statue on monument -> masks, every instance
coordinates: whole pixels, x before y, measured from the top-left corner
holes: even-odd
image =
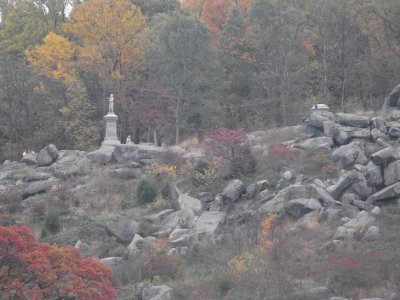
[[[109,101],[109,110],[108,114],[114,114],[114,101],[113,94],[110,94]]]

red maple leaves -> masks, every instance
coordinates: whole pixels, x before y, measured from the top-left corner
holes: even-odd
[[[27,228],[14,226],[6,227],[0,227],[0,294],[5,297],[28,299],[115,299],[116,291],[111,282],[112,271],[94,259],[84,259],[78,250],[71,247],[63,247],[37,242]]]

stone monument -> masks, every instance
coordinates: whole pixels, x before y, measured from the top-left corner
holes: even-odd
[[[114,101],[113,94],[110,94],[109,100],[108,113],[104,118],[106,125],[105,131],[105,135],[104,139],[102,143],[102,146],[112,146],[121,144],[119,140],[118,141],[117,130],[117,123],[118,117],[114,112]]]

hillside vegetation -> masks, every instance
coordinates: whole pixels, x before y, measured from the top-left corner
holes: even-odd
[[[58,150],[53,144],[43,148],[38,155],[24,156],[24,163],[6,161],[0,170],[1,225],[27,225],[40,242],[55,244],[61,247],[74,246],[86,257],[96,258],[113,271],[112,285],[118,290],[118,299],[336,299],[398,299],[400,291],[398,247],[400,243],[398,224],[400,220],[398,164],[400,160],[400,152],[394,134],[400,123],[395,110],[387,123],[383,118],[327,112],[323,115],[310,115],[307,127],[298,126],[246,134],[243,130],[219,129],[202,145],[195,139],[185,142],[181,147],[163,148],[144,144],[115,146],[111,161],[100,165],[93,154],[75,150]],[[43,152],[57,154],[43,166]],[[5,287],[8,294],[16,289],[10,285]],[[59,280],[57,284],[62,291],[66,284]],[[43,271],[31,269],[32,275]],[[0,238],[0,250],[5,246]],[[0,234],[8,227],[0,227]]]

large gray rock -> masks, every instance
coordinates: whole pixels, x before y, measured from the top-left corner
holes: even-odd
[[[400,179],[400,160],[397,160],[390,163],[386,166],[384,168],[384,185],[387,186],[391,185],[394,183],[399,181]]]
[[[25,182],[29,182],[41,180],[46,180],[50,178],[50,174],[41,171],[37,169],[22,169],[12,173],[12,177],[16,180],[21,180]]]
[[[191,237],[190,230],[191,229],[181,229],[177,228],[171,233],[168,239],[169,239],[169,242],[172,247],[182,247],[189,246],[191,241],[192,235]]]
[[[375,117],[371,119],[371,127],[380,131],[381,133],[386,134],[387,134],[386,122],[384,118],[380,117]]]
[[[262,180],[250,185],[246,188],[246,192],[245,195],[246,199],[251,199],[255,197],[258,194],[269,187],[269,182],[266,180]]]
[[[273,199],[272,199],[263,204],[257,211],[262,214],[269,213],[278,213],[283,211],[285,203],[289,202],[291,200],[298,199],[302,199],[317,198],[317,191],[313,185],[291,185],[281,190]]]
[[[396,149],[392,147],[387,147],[372,154],[371,156],[371,160],[377,165],[381,165],[389,163],[393,161],[398,160],[400,159],[400,155]]]
[[[366,140],[370,139],[371,135],[371,130],[368,128],[359,128],[339,125],[335,124],[333,128],[329,129],[329,134],[333,134],[333,138],[338,144],[343,145],[348,143],[353,139],[362,139]]]
[[[326,190],[326,189],[316,185],[315,188],[315,189],[317,193],[317,199],[319,199],[324,205],[325,206],[332,206],[336,204],[339,204],[337,200],[332,197]]]
[[[375,221],[375,217],[370,213],[366,211],[360,211],[355,217],[343,225],[343,227],[348,228],[354,229],[355,230],[359,230],[365,228],[367,228],[372,225]]]
[[[215,244],[220,233],[221,227],[224,222],[226,217],[226,213],[222,212],[204,212],[197,220],[194,227],[193,232],[193,237],[198,241],[204,244]]]
[[[356,182],[357,178],[356,174],[353,172],[349,172],[349,173],[342,175],[334,185],[330,186],[329,186],[327,190],[331,196],[335,199],[339,199],[342,194],[354,183]]]
[[[297,219],[312,211],[322,209],[322,205],[315,199],[311,198],[309,199],[297,199],[291,200],[285,204],[285,211],[290,215]]]
[[[399,103],[400,97],[400,84],[394,87],[394,88],[385,100],[385,104],[389,107],[394,107],[392,108],[399,107],[400,107],[400,101]]]
[[[114,146],[102,146],[101,148],[95,151],[88,153],[88,157],[91,163],[102,164],[106,164],[112,161],[113,160],[113,156]]]
[[[359,196],[362,200],[366,200],[374,191],[374,189],[368,185],[367,179],[365,177],[363,172],[360,172],[356,170],[353,170],[352,172],[356,178],[354,182],[348,190],[349,191],[354,193]]]
[[[333,239],[336,240],[350,240],[354,239],[355,235],[355,230],[352,228],[348,228],[340,226],[341,227],[338,227],[334,235]]]
[[[373,205],[367,202],[360,200],[354,200],[351,204],[356,207],[362,210],[371,211],[374,207]]]
[[[400,123],[399,126],[395,126],[391,127],[390,128],[388,132],[389,137],[394,138],[399,138],[400,136]]]
[[[227,200],[234,202],[240,199],[241,195],[245,192],[245,187],[243,183],[240,180],[236,179],[231,181],[230,181],[221,194],[222,197]]]
[[[165,285],[160,285],[158,286],[152,286],[148,288],[144,288],[142,292],[142,300],[173,300],[173,289]]]
[[[195,216],[199,216],[203,211],[203,205],[201,201],[199,199],[195,198],[183,193],[182,192],[179,196],[178,201],[179,207],[181,210],[188,209],[192,210]]]
[[[43,166],[49,166],[54,163],[57,159],[59,155],[59,152],[57,148],[54,144],[51,144],[47,146],[40,150],[36,157],[36,159],[38,166],[42,167]]]
[[[73,150],[61,150],[58,159],[54,164],[52,164],[50,168],[53,172],[56,177],[60,178],[65,179],[72,176],[89,174],[90,168],[90,161],[87,156],[87,153],[83,151]]]
[[[368,184],[370,186],[378,186],[382,184],[383,182],[383,177],[382,170],[381,166],[379,166],[375,165],[371,160],[367,165],[365,176]]]
[[[323,130],[324,126],[324,122],[326,121],[330,121],[330,119],[329,117],[315,114],[311,114],[309,118],[308,119],[308,124],[312,126],[321,130]]]
[[[365,233],[364,238],[369,241],[376,240],[379,238],[380,232],[378,227],[376,226],[372,226],[368,228],[368,229]]]
[[[154,234],[158,237],[168,237],[172,232],[174,230],[177,228],[190,228],[193,226],[195,218],[193,211],[189,209],[184,209],[168,214],[166,218],[162,221],[160,230],[156,233]]]
[[[189,195],[181,192],[175,183],[172,183],[170,186],[172,197],[174,201],[176,201],[178,206],[180,210],[183,210],[187,209],[192,210],[195,216],[199,216],[203,211],[203,205],[201,201],[199,199],[192,197]]]
[[[135,234],[134,237],[130,243],[127,247],[128,252],[132,254],[141,254],[144,249],[146,242],[141,235],[137,234]]]
[[[45,192],[51,189],[57,182],[56,180],[52,179],[48,180],[43,180],[31,182],[25,184],[23,196],[28,197],[36,194]]]
[[[165,154],[166,149],[158,147],[151,145],[145,145],[141,144],[137,145],[133,144],[123,145],[116,145],[113,152],[113,156],[116,161],[120,163],[126,161],[134,161],[139,162],[145,159],[156,159],[160,157],[164,152]]]
[[[351,204],[356,200],[360,200],[360,197],[358,195],[351,193],[344,193],[341,198],[340,201],[343,203],[347,204]]]
[[[334,137],[337,133],[338,129],[337,128],[337,124],[333,121],[324,121],[323,124],[324,135],[331,138],[335,138]]]
[[[368,160],[365,154],[363,146],[361,142],[357,140],[350,143],[350,144],[339,147],[333,151],[331,155],[331,159],[335,162],[338,168],[343,169],[347,169],[352,168],[354,164],[358,163],[364,165],[368,163]]]
[[[379,139],[384,139],[386,138],[386,134],[383,133],[379,130],[375,128],[371,129],[371,137],[372,141],[376,142]]]
[[[366,116],[362,116],[353,114],[341,113],[337,113],[336,116],[336,121],[341,124],[347,126],[363,128],[369,127],[370,123],[370,118]]]
[[[115,237],[122,243],[127,244],[131,242],[135,235],[139,230],[139,223],[129,217],[117,215],[109,215],[108,218],[99,224],[102,227],[111,235]]]
[[[393,184],[383,189],[382,189],[368,197],[367,202],[373,204],[379,201],[389,200],[391,199],[400,197],[400,182],[397,182]]]
[[[320,150],[325,151],[330,151],[333,144],[333,142],[332,138],[328,137],[324,136],[326,137],[318,137],[307,139],[303,141],[294,144],[293,147],[304,150],[309,152],[320,151]]]

